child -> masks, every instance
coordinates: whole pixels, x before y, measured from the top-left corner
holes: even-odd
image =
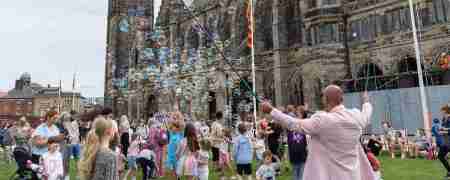
[[[165,149],[168,142],[168,139],[166,131],[163,127],[161,123],[155,120],[151,122],[151,127],[149,131],[149,138],[148,138],[150,146],[154,147],[153,150],[155,152],[156,156],[155,163],[158,168],[157,173],[156,171],[157,176],[164,176],[164,172],[163,159]]]
[[[257,159],[258,164],[262,164],[263,158],[263,153],[266,151],[265,146],[265,141],[264,137],[262,133],[257,133],[257,136],[254,143],[255,152],[256,156],[256,161]]]
[[[178,120],[174,120],[170,125],[169,134],[169,143],[167,147],[167,156],[165,164],[166,164],[166,168],[170,171],[171,171],[172,175],[176,176],[176,172],[177,158],[177,153],[176,155],[178,145],[182,139],[183,138],[183,134],[182,129],[183,129],[182,125],[183,125],[182,121]]]
[[[148,148],[144,148],[138,153],[137,158],[137,162],[142,169],[143,171],[143,180],[146,180],[153,177],[155,172],[157,171],[157,168],[154,161],[156,156],[154,152]]]
[[[186,125],[184,134],[185,138],[181,141],[180,145],[177,150],[177,154],[178,164],[176,170],[177,168],[177,175],[180,176],[185,176],[187,180],[191,180],[198,176],[198,163],[196,157],[200,149],[200,146],[198,142],[197,135],[197,131],[194,125],[195,124],[190,123]]]
[[[200,131],[202,139],[203,138],[207,138],[209,135],[210,128],[209,127],[206,123],[206,121],[203,121],[201,124]]]
[[[208,164],[209,156],[210,144],[208,140],[202,140],[200,143],[200,148],[201,148],[198,154],[198,176],[199,180],[208,180],[209,174],[209,169]]]
[[[62,180],[64,176],[63,175],[63,161],[61,153],[58,150],[58,145],[56,142],[49,140],[48,143],[49,151],[43,155],[41,159],[41,163],[43,167],[43,173],[45,178],[43,179],[48,180]]]
[[[237,169],[239,176],[247,176],[249,180],[251,179],[252,170],[251,167],[252,156],[253,154],[251,142],[250,138],[246,135],[247,129],[246,125],[244,123],[240,123],[238,127],[239,132],[239,136],[237,136],[234,142],[233,151],[234,159],[236,163]]]
[[[125,176],[126,177],[131,176],[131,180],[136,180],[136,174],[137,166],[136,162],[138,154],[140,150],[139,143],[140,145],[140,139],[139,139],[137,134],[134,134],[132,137],[132,141],[130,146],[128,149],[128,154],[127,158],[128,166],[129,169]]]
[[[269,151],[265,151],[263,154],[264,162],[259,168],[256,173],[256,176],[257,180],[275,180],[276,176],[276,169],[277,164],[272,162],[272,153]]]
[[[233,175],[233,169],[231,165],[231,158],[230,154],[228,150],[228,145],[232,143],[231,130],[227,128],[224,128],[222,134],[223,132],[223,138],[220,144],[218,145],[219,149],[219,167],[220,175],[222,178],[223,180],[225,170],[228,169]],[[235,179],[234,175],[231,179]]]

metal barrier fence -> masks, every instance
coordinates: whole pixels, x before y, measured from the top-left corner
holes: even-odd
[[[371,125],[368,129],[368,133],[373,133],[378,134],[382,133],[382,121],[390,121],[394,129],[401,129],[405,128],[412,132],[413,132],[418,128],[423,128],[423,119],[420,99],[419,88],[415,87],[416,88],[409,88],[397,89],[374,91],[370,91],[369,94],[374,110],[371,119]],[[439,109],[450,102],[450,85],[444,85],[440,86],[426,86],[427,102],[432,119],[437,118],[441,119],[442,117]],[[344,103],[348,107],[361,108],[361,102],[360,93],[349,93],[345,95]]]

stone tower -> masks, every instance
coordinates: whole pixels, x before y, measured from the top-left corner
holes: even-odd
[[[112,108],[116,116],[121,115],[128,115],[132,118],[132,111],[137,111],[139,105],[138,100],[143,93],[136,91],[138,83],[130,81],[130,77],[132,70],[138,68],[142,63],[138,57],[145,42],[145,35],[151,32],[153,28],[154,14],[153,0],[109,0],[108,13],[107,45],[105,79],[105,105]],[[135,119],[141,119],[136,116]]]

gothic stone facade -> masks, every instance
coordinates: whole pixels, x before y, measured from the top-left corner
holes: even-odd
[[[409,7],[407,1],[397,0],[266,0],[262,1],[258,0],[255,5],[255,40],[257,73],[256,86],[258,94],[272,99],[278,105],[309,103],[313,108],[318,106],[320,101],[320,90],[327,84],[334,82],[340,82],[357,84],[358,81],[343,81],[347,79],[357,79],[366,76],[388,76],[415,70],[410,62],[415,56]],[[221,40],[228,40],[232,43],[224,52],[232,59],[246,59],[250,52],[245,46],[246,37],[245,0],[227,0],[207,1],[195,0],[193,4],[198,21],[214,33],[218,35]],[[429,69],[437,60],[440,54],[449,50],[450,0],[423,0],[415,2],[414,9],[419,35],[420,47],[423,58],[422,66]],[[157,22],[161,27],[167,27],[170,46],[185,49],[196,48],[210,44],[205,36],[193,29],[194,21],[183,6],[181,0],[164,0],[160,12]],[[217,107],[224,105],[223,88],[216,89]],[[215,75],[218,81],[224,81],[224,73],[219,72]],[[242,66],[243,72],[248,75],[249,66]],[[350,91],[358,91],[358,88],[345,88]],[[367,70],[369,66],[376,70]]]

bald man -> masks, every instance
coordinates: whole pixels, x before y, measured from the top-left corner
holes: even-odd
[[[283,124],[287,128],[300,131],[311,136],[311,139],[308,145],[308,155],[304,171],[303,180],[375,180],[374,173],[360,143],[360,138],[362,134],[362,130],[369,124],[369,120],[372,112],[372,108],[366,91],[363,96],[363,101],[362,110],[345,108],[343,104],[343,92],[339,86],[331,85],[324,89],[322,100],[325,106],[325,111],[318,112],[308,119],[297,119],[285,114],[274,108],[270,104],[266,102],[262,104],[262,111],[266,113],[271,113],[272,117]]]

